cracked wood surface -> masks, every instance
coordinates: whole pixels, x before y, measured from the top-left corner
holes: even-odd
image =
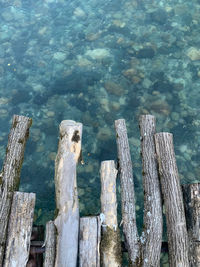
[[[20,178],[20,174],[21,168],[23,161],[25,147],[27,139],[29,135],[29,129],[33,121],[30,118],[22,116],[14,115],[13,117],[12,124],[10,132],[8,139],[8,143],[6,151],[6,154],[2,170],[0,176],[0,266],[2,265],[6,240],[7,228],[10,210],[14,191],[18,189]]]
[[[155,141],[157,157],[158,161],[159,171],[164,202],[166,214],[167,230],[169,253],[169,259],[170,267],[189,267],[188,252],[188,236],[186,227],[186,223],[182,193],[175,156],[173,144],[173,135],[169,133],[164,132],[155,134]]]
[[[79,215],[78,196],[77,191],[76,170],[76,166],[81,153],[82,124],[74,121],[68,120],[63,120],[60,125],[60,136],[59,141],[58,150],[55,162],[55,176],[56,198],[56,206],[58,214],[54,222],[57,229],[57,249],[55,267],[75,267],[77,263],[78,243],[79,221]]]

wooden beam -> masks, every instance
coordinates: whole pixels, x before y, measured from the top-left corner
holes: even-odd
[[[44,267],[54,267],[55,262],[56,250],[56,229],[53,221],[46,222],[45,244],[44,242],[45,248],[45,252],[44,263]]]
[[[80,222],[79,243],[79,267],[100,267],[100,251],[101,231],[101,227],[100,220],[99,216],[86,216],[88,217],[84,217],[80,218]]]
[[[193,267],[200,266],[200,183],[195,183],[197,184],[186,184],[182,186],[183,192],[184,200],[186,215],[186,220],[188,233],[189,241],[189,262],[191,267]]]
[[[123,232],[125,237],[127,250],[128,250],[129,257],[132,265],[139,262],[140,256],[139,243],[138,241],[139,239],[136,222],[135,201],[135,197],[133,177],[132,163],[131,158],[126,126],[124,119],[120,119],[115,121],[116,136],[117,144],[118,155],[119,165],[120,181],[121,187],[122,214]]]
[[[27,117],[14,115],[10,132],[8,139],[8,143],[6,151],[6,154],[2,170],[0,174],[0,266],[2,266],[3,259],[6,242],[6,238],[7,228],[10,210],[14,191],[18,190],[20,178],[20,174],[21,168],[23,161],[25,146],[27,139],[29,135],[29,129],[32,123],[31,119]]]
[[[187,233],[185,215],[183,201],[182,193],[175,156],[173,144],[173,135],[169,133],[156,133],[155,136],[155,140],[156,150],[159,168],[159,172],[160,176],[166,214],[167,228],[168,241],[169,253],[169,259],[170,267],[175,267],[179,266],[184,267],[189,267],[188,254],[188,237]]]
[[[122,257],[121,252],[121,246],[120,235],[118,227],[117,216],[117,207],[116,186],[116,182],[117,170],[115,167],[115,162],[112,160],[108,161],[103,161],[101,164],[100,175],[101,173],[101,214],[100,214],[102,225],[102,229],[101,252],[101,266],[104,267],[110,266],[111,267],[117,267],[121,266]]]
[[[35,200],[35,193],[29,193],[15,192],[14,194],[9,221],[7,242],[5,254],[4,267],[14,267],[16,266],[25,267],[28,261],[29,257],[29,253],[31,238],[32,226],[34,214]]]
[[[150,115],[141,115],[139,122],[141,138],[141,148],[143,171],[143,180],[144,200],[144,204],[143,231],[140,239],[141,243],[142,253],[142,266],[147,267],[151,266],[158,267],[160,266],[160,258],[162,239],[162,205],[160,184],[158,174],[156,154],[155,153],[154,135],[156,131],[156,124],[155,117]]]
[[[58,214],[54,222],[57,229],[57,247],[56,260],[55,267],[75,267],[77,263],[78,244],[79,222],[79,217],[78,196],[77,191],[76,170],[76,166],[81,153],[82,124],[74,121],[69,120],[61,121],[60,128],[60,135],[58,149],[55,164],[55,175],[56,197],[56,205]]]

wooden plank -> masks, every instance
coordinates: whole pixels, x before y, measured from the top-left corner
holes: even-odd
[[[44,267],[54,267],[55,262],[56,248],[56,231],[55,226],[53,221],[50,221],[46,223],[45,243],[45,252],[44,263]]]
[[[117,145],[119,165],[120,178],[121,190],[121,197],[123,231],[125,237],[127,250],[128,250],[129,258],[132,265],[139,263],[140,257],[140,251],[139,244],[138,240],[139,240],[137,228],[136,223],[135,200],[135,196],[133,179],[133,175],[131,158],[128,140],[127,131],[124,119],[120,119],[115,121],[115,125],[117,141]]]
[[[144,224],[142,235],[140,239],[141,243],[142,253],[142,261],[143,267],[147,267],[151,266],[158,267],[160,266],[160,258],[162,239],[162,204],[161,195],[160,184],[158,176],[157,163],[155,152],[154,136],[156,129],[156,124],[155,117],[150,115],[141,115],[139,122],[141,137],[141,148],[143,171],[143,179],[144,201],[144,211],[143,226]]]
[[[31,238],[32,226],[34,214],[35,198],[35,193],[29,193],[15,192],[13,196],[13,201],[9,220],[7,241],[5,258],[3,267],[25,267],[28,261]]]
[[[186,220],[188,233],[189,241],[189,259],[190,267],[195,267],[200,266],[200,183],[195,183],[197,184],[187,184],[182,186],[183,190],[184,201],[186,214]]]
[[[7,227],[12,200],[13,195],[14,191],[18,190],[19,183],[20,179],[20,174],[21,168],[23,161],[25,146],[29,133],[29,129],[31,125],[32,121],[31,119],[27,117],[14,115],[10,132],[8,139],[8,143],[6,151],[6,155],[3,166],[0,176],[0,266],[2,265],[6,240]]]
[[[117,220],[117,209],[116,186],[116,180],[117,172],[114,161],[110,160],[111,161],[103,161],[101,164],[100,175],[101,173],[101,215],[102,229],[101,252],[101,267],[117,267],[121,266],[122,259],[121,250],[120,232],[119,232]]]
[[[101,227],[100,220],[99,216],[86,216],[88,217],[84,217],[80,218],[80,222],[79,243],[79,267],[100,267],[100,251],[99,246],[100,248],[101,234]]]
[[[176,163],[174,150],[173,143],[173,135],[169,133],[159,133],[155,135],[155,139],[156,151],[157,155],[163,196],[166,214],[167,228],[168,241],[169,253],[169,259],[170,267],[189,267],[188,254],[188,237],[187,233],[185,215],[183,201],[182,192],[179,179],[178,171]]]
[[[58,214],[54,222],[56,226],[57,230],[57,246],[56,261],[55,266],[62,267],[75,267],[77,262],[78,244],[79,222],[79,216],[78,197],[77,190],[76,171],[76,167],[81,151],[82,125],[81,123],[77,123],[74,121],[69,120],[61,121],[60,128],[60,134],[58,150],[55,163],[55,175],[56,197],[56,205]]]

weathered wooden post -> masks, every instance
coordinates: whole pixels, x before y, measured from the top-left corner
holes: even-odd
[[[75,121],[67,120],[63,120],[60,125],[60,135],[58,148],[58,152],[56,157],[55,166],[55,175],[56,197],[56,205],[58,213],[54,223],[55,223],[57,230],[57,247],[55,267],[76,267],[77,262],[78,244],[79,222],[79,216],[78,197],[77,190],[76,171],[76,167],[81,151],[82,125],[81,123],[76,123]]]
[[[86,216],[88,217],[84,217],[80,218],[80,222],[79,243],[79,267],[100,267],[100,251],[101,231],[101,225],[99,216]]]
[[[18,190],[20,178],[20,174],[21,168],[23,161],[25,147],[26,143],[29,133],[29,129],[32,123],[31,119],[27,117],[14,115],[10,132],[8,139],[8,143],[6,153],[6,155],[3,166],[0,176],[0,266],[2,266],[4,254],[4,251],[6,243],[7,227],[8,223],[10,210],[12,202],[14,191]]]
[[[35,201],[35,193],[28,193],[16,192],[14,193],[9,222],[8,227],[7,246],[6,244],[5,258],[3,266],[6,267],[15,267],[19,266],[22,267],[26,267],[29,257],[29,253],[31,238],[32,226],[34,213]]]
[[[55,262],[56,248],[56,231],[55,226],[53,221],[46,222],[45,244],[44,242],[45,247],[45,251],[44,264],[43,262],[44,267],[54,267]]]
[[[121,259],[122,261],[121,252],[121,248],[120,235],[118,227],[117,216],[117,210],[116,187],[116,180],[117,172],[114,161],[110,160],[111,161],[103,161],[101,164],[100,175],[101,173],[101,212],[100,216],[102,223],[102,229],[101,252],[101,267],[117,267],[121,266]]]
[[[154,140],[154,135],[156,131],[156,124],[155,117],[150,115],[141,115],[139,122],[141,137],[141,147],[143,170],[143,179],[144,201],[144,216],[143,223],[144,227],[141,238],[140,237],[142,252],[142,265],[147,267],[151,266],[156,267],[160,266],[160,258],[162,239],[162,205],[160,185],[158,174]]]
[[[200,183],[195,183],[197,184],[190,184],[184,185],[182,186],[183,192],[184,200],[186,215],[186,220],[188,233],[189,243],[189,259],[190,267],[195,267],[200,266]]]
[[[137,263],[139,264],[140,258],[140,253],[139,240],[136,223],[135,200],[133,177],[132,165],[130,152],[127,133],[126,127],[124,119],[120,119],[115,121],[115,125],[117,141],[117,145],[119,164],[120,179],[121,189],[122,212],[123,232],[125,237],[125,241],[131,263],[133,265]]]
[[[166,211],[167,231],[168,238],[169,256],[170,267],[189,267],[188,252],[188,237],[187,233],[185,215],[183,201],[182,192],[179,179],[174,150],[173,143],[173,135],[169,133],[156,133],[155,136],[155,141],[157,157],[158,161],[160,178],[161,180],[162,192],[164,199],[164,203]]]

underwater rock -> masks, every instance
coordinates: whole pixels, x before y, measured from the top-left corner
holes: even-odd
[[[34,142],[36,142],[40,140],[41,138],[41,132],[39,128],[31,128],[31,140]]]
[[[88,50],[86,51],[85,55],[90,57],[94,60],[101,60],[105,58],[110,57],[111,55],[108,49],[100,48],[96,48],[98,49]]]
[[[155,12],[150,13],[150,19],[154,22],[161,25],[165,24],[167,20],[167,15],[166,11],[165,11],[162,9],[158,9],[154,11]]]
[[[168,92],[172,91],[172,93],[174,89],[174,85],[167,81],[161,80],[156,81],[153,85],[153,90],[161,92]]]
[[[124,89],[121,85],[116,83],[112,81],[106,81],[104,85],[107,92],[112,94],[118,96],[122,95],[124,93]]]
[[[154,49],[150,47],[145,47],[147,48],[143,48],[138,51],[137,51],[135,56],[138,58],[148,58],[150,59],[154,57],[155,53]]]
[[[12,97],[11,101],[13,105],[16,105],[22,103],[27,103],[30,99],[31,101],[31,96],[28,91],[22,90],[15,90]]]
[[[77,17],[82,18],[86,16],[85,12],[79,7],[78,7],[74,10],[73,14]]]
[[[150,103],[149,104],[150,112],[157,112],[155,113],[163,115],[168,116],[170,112],[170,107],[168,103],[164,100],[160,99],[153,101]]]
[[[100,30],[99,32],[95,33],[90,33],[86,34],[85,39],[88,41],[94,41],[100,38],[101,34]]]
[[[128,69],[122,72],[124,76],[128,78],[132,83],[136,84],[141,82],[144,77],[144,74],[142,72],[138,72],[136,69],[132,68]]]
[[[0,109],[0,117],[3,118],[7,118],[8,117],[8,113],[7,109]]]
[[[59,61],[64,61],[65,60],[67,56],[66,53],[60,52],[56,52],[55,54],[54,52],[53,58]]]
[[[200,60],[200,49],[198,49],[194,47],[190,47],[187,51],[187,53],[186,53],[189,58],[193,61],[198,60]]]
[[[101,141],[105,141],[110,139],[110,135],[111,137],[113,133],[112,132],[110,128],[109,128],[103,127],[105,128],[99,128],[99,130],[97,136],[97,140]]]

